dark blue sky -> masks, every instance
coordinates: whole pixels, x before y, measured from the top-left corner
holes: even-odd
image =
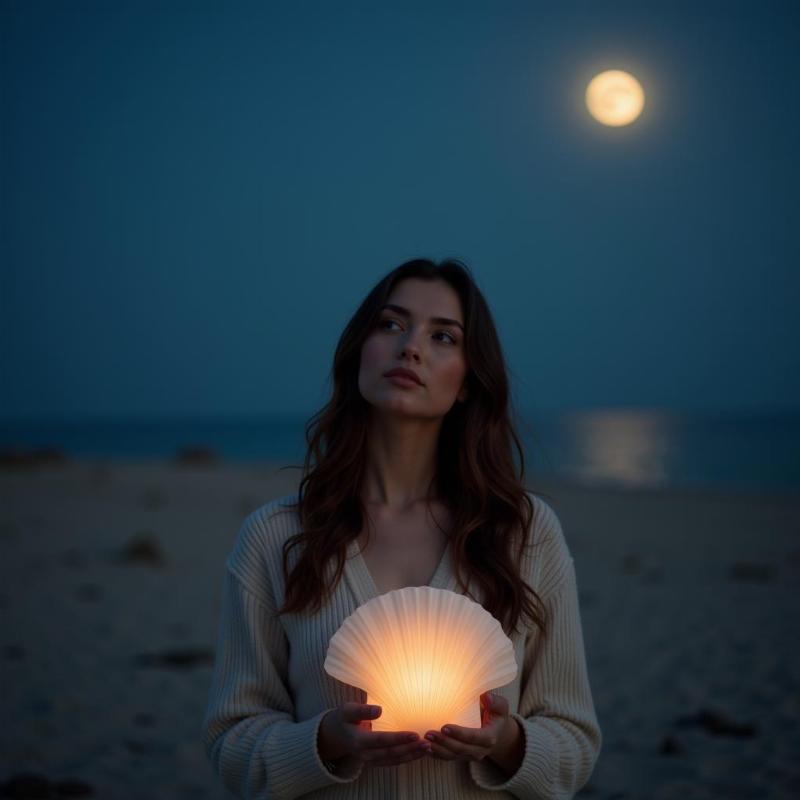
[[[411,256],[460,257],[471,267],[496,316],[512,375],[515,401],[521,409],[655,406],[682,409],[800,408],[798,158],[800,15],[794,3],[557,3],[511,2],[393,3],[5,2],[2,7],[2,242],[0,419],[312,412],[327,399],[328,374],[337,337],[364,294],[386,271]],[[583,89],[595,72],[626,68],[642,81],[647,99],[643,116],[627,128],[605,128],[588,117]]]

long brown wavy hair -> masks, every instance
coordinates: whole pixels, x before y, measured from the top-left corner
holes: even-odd
[[[510,418],[511,403],[505,361],[491,312],[468,267],[456,258],[436,262],[415,258],[393,269],[374,286],[345,327],[336,348],[332,370],[333,388],[331,400],[305,425],[307,448],[296,505],[302,530],[283,545],[283,572],[286,584],[285,600],[279,614],[320,609],[341,579],[349,543],[358,537],[367,516],[361,493],[367,450],[367,428],[370,406],[361,395],[358,384],[361,346],[379,322],[381,311],[396,284],[407,278],[445,281],[459,294],[463,312],[468,394],[465,402],[455,402],[444,418],[439,435],[435,481],[441,500],[452,514],[453,526],[447,534],[459,587],[467,595],[470,576],[484,592],[483,607],[499,620],[507,633],[515,630],[523,613],[546,633],[545,609],[540,597],[520,576],[523,551],[528,546],[535,509],[523,483],[525,455]],[[302,548],[296,564],[289,573],[289,553],[296,547]],[[326,566],[332,558],[336,566],[333,578],[326,583]],[[512,442],[519,453],[519,477],[512,455]]]

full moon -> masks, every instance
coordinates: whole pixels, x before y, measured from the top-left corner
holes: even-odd
[[[629,73],[619,70],[607,70],[595,76],[588,85],[586,91],[586,103],[589,111],[596,120],[608,126],[622,126],[632,123],[640,114],[644,104],[644,92],[640,83]]]

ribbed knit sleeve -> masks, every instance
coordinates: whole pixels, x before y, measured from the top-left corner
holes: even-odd
[[[288,642],[276,613],[276,602],[268,583],[267,558],[263,548],[264,520],[251,514],[242,526],[233,552],[227,561],[222,591],[221,615],[213,677],[202,733],[207,755],[225,786],[236,796],[248,800],[289,800],[324,787],[356,780],[364,767],[361,761],[343,759],[334,776],[321,761],[317,749],[317,732],[325,711],[303,721],[296,721],[291,694],[287,687]],[[251,575],[258,575],[258,585],[253,582]]]
[[[518,769],[511,777],[506,775],[488,759],[470,762],[470,774],[479,787],[486,789],[507,791],[524,800],[542,800],[572,798],[588,781],[600,752],[602,737],[595,711],[587,671],[578,599],[575,568],[555,512],[542,502],[545,513],[543,542],[539,556],[542,560],[538,592],[547,608],[548,635],[543,637],[532,631],[526,640],[518,713],[510,713],[521,725],[525,739],[524,757]]]

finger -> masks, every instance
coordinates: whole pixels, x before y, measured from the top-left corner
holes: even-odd
[[[431,734],[433,738],[429,740],[439,748],[460,758],[473,758],[480,759],[491,749],[492,745],[489,739],[483,740],[480,743],[470,744],[460,741],[450,736],[443,736],[440,734]],[[475,729],[465,729],[471,731]]]
[[[481,706],[481,727],[485,727],[490,724],[493,718],[491,700],[486,699],[485,703],[482,699]]]
[[[400,757],[374,758],[363,761],[368,767],[389,767],[395,764],[406,764],[410,761],[416,761],[430,753],[430,747],[421,747],[417,746],[416,752],[412,752]]]
[[[432,742],[431,745],[430,755],[435,758],[448,761],[461,760],[462,756],[461,756],[440,743],[436,743]]]
[[[470,728],[452,724],[448,724],[442,728],[439,735],[445,738],[450,738],[467,744],[484,745],[486,736],[482,728]]]
[[[508,700],[506,698],[499,694],[488,692],[487,697],[488,702],[487,705],[488,709],[494,714],[503,715],[507,715],[509,710]]]
[[[350,702],[342,704],[342,717],[345,722],[358,722],[362,720],[369,720],[376,719],[382,711],[380,706]]]
[[[360,751],[359,756],[362,760],[372,763],[383,761],[406,760],[412,756],[423,755],[430,751],[430,743],[419,740],[402,745],[391,747],[368,748]]]
[[[409,743],[421,740],[417,733],[409,731],[395,732],[364,732],[360,731],[356,736],[356,740],[359,746],[363,748],[382,748],[393,747]]]

